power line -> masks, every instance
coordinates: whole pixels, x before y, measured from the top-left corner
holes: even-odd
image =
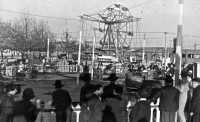
[[[194,47],[194,45],[189,45],[191,46],[183,47],[185,48]],[[199,46],[200,44],[196,44],[196,46]]]
[[[142,3],[138,4],[137,4],[133,6],[129,7],[129,9],[133,9],[139,7],[150,4],[158,0],[148,0]]]
[[[183,35],[183,36],[196,38],[200,38],[199,36],[186,35]]]
[[[8,12],[18,14],[25,14],[34,16],[47,18],[56,19],[69,20],[80,20],[78,19],[67,18],[59,17],[47,16],[43,15],[33,14],[20,12],[8,10],[4,9],[0,9],[0,11]]]
[[[129,7],[129,9],[133,9],[139,7],[146,5],[147,5],[156,1],[158,0],[148,0],[142,3],[137,4]],[[106,10],[104,9],[90,14],[87,14],[90,16],[98,14],[100,12],[102,12]]]
[[[139,33],[150,33],[148,34],[160,33],[161,34],[166,32],[136,32]],[[187,35],[183,35],[183,37],[187,37],[200,38],[200,36]],[[168,34],[177,35],[177,33],[167,32],[166,33]]]

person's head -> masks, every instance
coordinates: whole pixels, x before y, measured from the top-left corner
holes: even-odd
[[[17,90],[16,94],[20,94],[21,92],[21,87],[22,86],[18,85],[16,87]]]
[[[114,88],[113,94],[114,93],[116,95],[122,95],[123,91],[123,87],[122,87],[118,85]]]
[[[188,74],[188,71],[184,69],[184,70],[181,71],[181,77],[183,78],[187,78]]]
[[[101,95],[102,95],[103,91],[103,86],[99,84],[96,84],[94,87],[94,94]]]
[[[82,78],[82,80],[86,83],[91,81],[91,75],[89,73],[85,73]]]
[[[54,85],[56,89],[62,88],[64,86],[60,80],[56,80],[55,82],[56,83],[52,85]]]
[[[9,95],[10,94],[14,95],[17,91],[17,89],[15,85],[13,84],[7,84],[6,87],[6,91]]]
[[[34,98],[35,97],[34,92],[32,88],[26,88],[23,92],[22,98],[24,99],[22,100],[29,100]]]
[[[165,82],[167,85],[172,85],[173,84],[173,80],[171,76],[170,75],[166,75]]]
[[[200,78],[194,78],[192,81],[192,87],[195,88],[200,85]]]
[[[115,82],[118,78],[116,75],[116,73],[111,73],[109,77],[107,79],[111,82]]]
[[[152,86],[150,85],[142,85],[142,86],[139,90],[138,88],[138,93],[140,98],[148,98],[151,94],[152,90]]]
[[[5,87],[4,83],[2,82],[0,82],[0,91],[3,91]]]

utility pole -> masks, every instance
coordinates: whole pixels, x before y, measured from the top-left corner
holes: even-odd
[[[177,83],[178,83],[181,72],[181,68],[182,56],[182,46],[181,48],[182,44],[182,38],[183,40],[182,35],[182,29],[183,13],[183,0],[179,0],[179,9],[180,7],[179,12],[180,12],[179,15],[179,22],[177,28],[177,38],[176,53],[176,58],[175,67],[176,65],[175,70],[175,85],[177,85]]]
[[[48,62],[50,57],[49,56],[49,38],[48,36],[47,43],[47,60]]]
[[[195,58],[196,52],[196,46],[197,46],[195,42],[194,47],[194,54],[193,59],[194,57],[194,62],[196,62]]]
[[[165,65],[164,69],[166,70],[167,63],[166,65],[167,62],[166,59],[167,61],[166,57],[167,58],[166,54],[167,56],[167,47],[166,36],[167,32],[164,32],[165,36],[165,52],[164,56],[165,60],[164,59],[165,62],[165,64],[164,67]]]
[[[145,50],[145,34],[144,34],[143,47],[143,52],[142,59],[142,63],[144,63]]]
[[[77,87],[79,84],[79,80],[80,70],[80,66],[81,54],[81,50],[82,36],[82,29],[79,34],[80,34],[79,37],[79,47],[78,56],[78,60],[77,73]]]
[[[94,31],[94,36],[93,43],[92,56],[92,67],[91,76],[91,80],[94,80],[94,68],[95,54],[95,49],[96,37],[95,28]]]

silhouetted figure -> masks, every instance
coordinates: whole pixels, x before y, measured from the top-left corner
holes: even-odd
[[[103,92],[102,99],[105,100],[109,97],[111,97],[115,94],[113,94],[113,90],[114,90],[116,86],[119,86],[115,84],[115,82],[118,78],[116,75],[116,73],[111,73],[109,77],[107,78],[110,82],[110,84],[104,87]]]
[[[143,89],[141,89],[139,93],[140,99],[137,98],[139,97],[134,97],[137,99],[138,99],[136,103],[134,105],[131,111],[130,112],[129,118],[130,122],[150,122],[151,111],[150,102],[149,103],[146,99],[149,95],[148,91],[147,90],[146,92],[147,88],[143,87]]]
[[[52,106],[55,107],[56,118],[56,122],[66,122],[66,120],[70,118],[71,120],[71,116],[67,116],[67,114],[70,115],[66,112],[70,112],[71,111],[71,107],[72,103],[71,97],[68,92],[67,90],[63,90],[62,87],[64,86],[61,82],[60,80],[56,80],[54,85],[56,90],[52,93]]]
[[[166,82],[166,86],[162,87],[158,92],[152,99],[152,101],[154,101],[159,98],[160,98],[160,101],[159,108],[161,112],[161,121],[164,122],[175,122],[175,113],[177,112],[179,105],[179,97],[180,93],[179,90],[172,86],[173,82],[173,78],[172,80],[171,76],[167,75],[165,81]]]
[[[90,80],[91,82],[91,76],[88,72],[87,74],[84,74],[82,80],[84,81],[84,85],[85,86],[81,87],[80,96],[80,100],[81,104],[87,103],[89,96],[90,98],[92,94],[93,96],[94,90],[94,84],[91,84]]]
[[[98,84],[94,86],[94,93],[89,99],[87,103],[89,110],[89,117],[88,122],[101,122],[102,120],[104,108],[105,108],[101,100],[101,96],[103,92],[103,87],[99,84]]]
[[[32,88],[26,88],[23,92],[22,100],[18,101],[14,103],[14,122],[34,122],[37,118],[38,111],[36,105],[31,102],[30,100],[34,98],[35,97],[34,92]]]
[[[111,106],[106,106],[104,112],[103,110],[102,122],[117,122],[116,117],[116,115],[114,114],[112,109]]]
[[[106,110],[108,109],[103,110],[106,112],[105,113],[109,114],[105,117],[108,117],[108,120],[116,120],[113,122],[124,122],[126,117],[126,101],[122,99],[122,96],[121,96],[123,92],[123,87],[119,86],[116,86],[114,90],[114,95],[112,97],[108,97],[105,102],[106,108],[109,107],[111,108],[109,109],[108,110],[107,112]],[[107,122],[111,122],[109,121],[104,121]],[[115,116],[110,116],[113,115]]]
[[[4,91],[5,84],[4,86],[4,84],[2,81],[0,84],[0,99],[1,101],[2,96],[5,94],[7,93]],[[0,101],[0,115],[1,115],[2,111],[2,106]]]
[[[94,87],[95,85],[90,83],[91,79],[91,75],[88,73],[87,73],[83,75],[82,79],[84,82],[84,86],[81,88],[80,95],[81,111],[81,112],[80,116],[82,117],[82,122],[87,122],[88,120],[89,114],[89,110],[87,108],[87,104],[89,97],[91,97],[94,93]]]
[[[200,122],[200,113],[199,115],[200,111],[200,103],[199,105],[200,97],[200,78],[194,78],[193,81],[193,89],[194,87],[193,91],[193,95],[191,103],[191,109],[190,107],[191,114],[193,117],[193,121],[191,122]]]
[[[13,109],[14,99],[14,95],[17,91],[15,86],[13,84],[9,84],[7,85],[6,86],[6,94],[3,95],[1,99],[2,111],[2,113],[0,117],[0,122],[12,122],[13,120]]]
[[[185,112],[184,111],[187,99],[187,95],[189,90],[189,85],[188,74],[187,70],[183,70],[182,69],[181,74],[182,79],[180,80],[179,81],[177,88],[178,88],[180,92],[179,101],[179,108],[177,113],[178,117],[179,120],[180,118],[180,122],[186,122]]]

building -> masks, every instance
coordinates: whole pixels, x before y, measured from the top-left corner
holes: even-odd
[[[166,61],[164,60],[165,48],[163,47],[145,47],[144,50],[145,53],[144,58],[144,62],[142,59],[143,52],[143,48],[136,48],[129,50],[131,51],[126,52],[125,57],[126,58],[129,60],[131,59],[129,59],[131,56],[136,57],[137,62],[138,61],[141,61],[147,64],[147,65],[153,62],[160,62],[164,63]],[[200,50],[188,49],[182,49],[182,62],[186,64],[190,64],[194,62],[200,62]],[[166,56],[168,61],[170,60],[171,63],[175,63],[175,59],[174,48],[170,47],[172,48],[167,48],[167,56]]]

